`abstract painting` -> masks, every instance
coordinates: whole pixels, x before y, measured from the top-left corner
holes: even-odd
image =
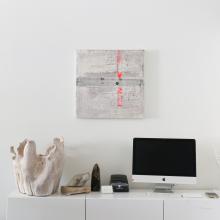
[[[78,50],[76,56],[76,104],[77,118],[143,118],[144,114],[144,50]]]

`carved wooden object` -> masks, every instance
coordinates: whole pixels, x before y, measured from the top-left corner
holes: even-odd
[[[19,192],[32,196],[47,196],[57,192],[59,185],[62,173],[64,160],[64,142],[63,138],[54,138],[53,144],[47,148],[45,155],[37,154],[35,142],[27,139],[22,142],[16,150],[11,146],[11,152],[13,155],[12,159],[13,161],[13,166],[17,184]]]

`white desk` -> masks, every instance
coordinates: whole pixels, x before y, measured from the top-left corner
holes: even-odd
[[[66,197],[59,194],[57,194],[47,197],[33,197],[27,196],[16,192],[11,194],[8,198],[7,216],[7,220],[74,220],[85,220],[85,195],[79,195]]]
[[[136,190],[128,193],[117,193],[111,194],[91,193],[86,195],[64,196],[58,194],[48,197],[29,197],[17,193],[13,193],[9,196],[8,201],[7,220],[78,220],[198,220],[220,220],[220,199],[210,199],[205,196],[205,191],[175,191],[175,193],[170,194],[154,193],[151,191]],[[194,195],[198,198],[192,198],[182,197],[183,194],[190,197]]]
[[[86,195],[86,220],[145,220],[163,220],[163,199],[159,198],[154,198],[147,196],[147,192],[135,191],[134,192],[126,193],[103,194],[97,193],[93,193]]]

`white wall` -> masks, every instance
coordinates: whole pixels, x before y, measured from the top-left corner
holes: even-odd
[[[26,137],[36,140],[37,144],[44,146],[55,136],[63,135],[66,142],[66,162],[63,181],[75,173],[91,170],[94,163],[99,162],[101,169],[103,182],[108,183],[110,173],[121,173],[131,174],[131,159],[132,137],[195,137],[198,141],[198,172],[199,180],[197,188],[220,187],[220,171],[214,159],[212,147],[220,147],[220,20],[220,0],[134,0],[39,0],[35,1],[27,0],[1,0],[0,5],[0,142],[0,219],[4,219],[7,194],[15,188],[9,152],[9,145],[15,145]],[[75,89],[73,56],[74,50],[79,48],[83,49],[96,48],[146,49],[145,95],[146,111],[146,116],[144,120],[84,120],[75,118]]]

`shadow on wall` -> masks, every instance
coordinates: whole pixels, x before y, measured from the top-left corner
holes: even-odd
[[[145,118],[158,118],[159,114],[159,65],[159,51],[157,50],[146,50],[145,53],[144,67],[144,71],[145,97]]]

